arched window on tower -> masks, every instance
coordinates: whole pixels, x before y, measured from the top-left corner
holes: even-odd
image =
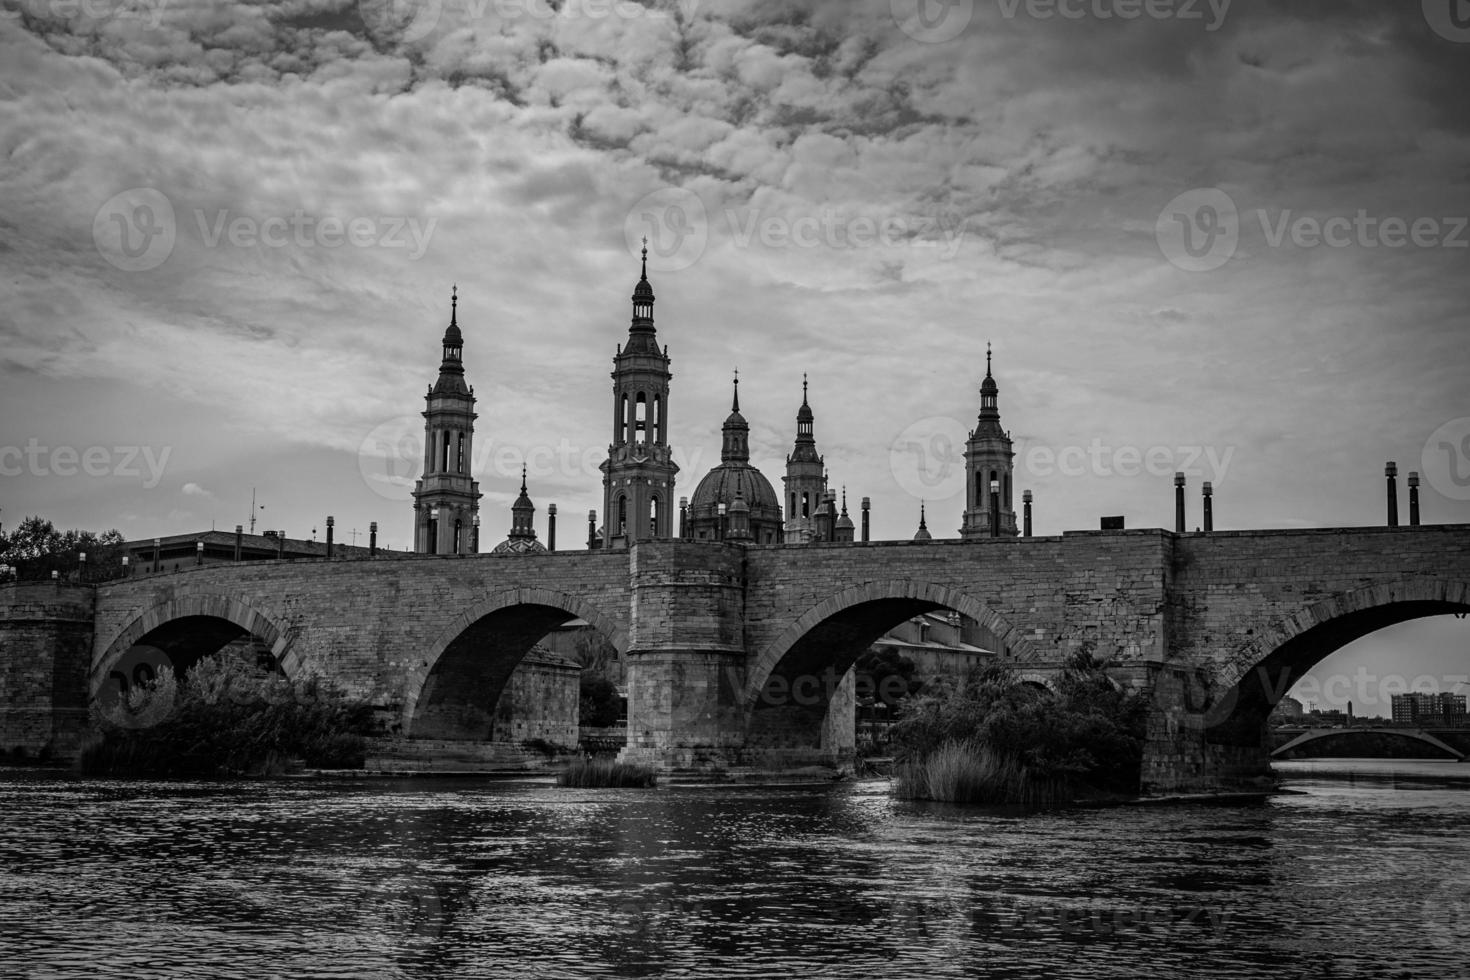
[[[636,402],[636,410],[634,437],[633,441],[637,443],[647,442],[648,406],[645,393],[640,391],[637,395]]]
[[[663,444],[665,440],[663,410],[661,394],[655,393],[653,401],[653,414],[654,434],[653,441],[658,444]]]
[[[619,413],[619,423],[618,442],[625,442],[630,440],[631,426],[632,425],[630,403],[628,396],[625,392],[621,397]]]
[[[627,508],[627,499],[625,495],[620,495],[618,501],[617,513],[618,529],[618,535],[626,534]]]
[[[457,472],[461,474],[465,472],[465,432],[458,432],[457,449]]]
[[[807,491],[803,491],[801,497],[801,516],[804,518],[810,518],[810,493]]]
[[[446,431],[441,434],[442,439],[441,444],[441,456],[439,470],[441,472],[449,472],[450,434]]]
[[[462,520],[456,519],[454,525],[452,554],[458,554],[462,553],[461,540],[462,542]]]
[[[1006,509],[1010,509],[1012,505],[1011,498],[1011,475],[1008,473],[1003,476],[1003,505]]]
[[[658,498],[655,494],[650,501],[649,526],[649,537],[656,539],[658,536],[660,503]]]
[[[790,495],[790,501],[789,514],[794,517],[797,511],[796,494],[793,490]]]

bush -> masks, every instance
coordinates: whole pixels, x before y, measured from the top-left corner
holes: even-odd
[[[971,676],[961,688],[912,698],[891,734],[901,777],[898,792],[930,799],[958,799],[926,794],[978,782],[980,797],[989,802],[1040,802],[1089,796],[1137,794],[1139,785],[1146,706],[1143,696],[1116,688],[1106,674],[1105,664],[1084,650],[1069,661],[1052,693],[1016,681],[1006,668],[988,667]]]
[[[203,659],[179,681],[166,667],[150,687],[132,689],[101,723],[101,738],[82,750],[78,765],[87,773],[201,776],[227,776],[281,772],[289,760],[300,759],[310,766],[325,768],[361,768],[366,756],[366,737],[373,729],[371,708],[315,677],[294,682],[235,657],[218,656]]]
[[[656,785],[657,777],[653,770],[647,767],[633,764],[621,763],[606,759],[584,759],[573,760],[558,776],[558,785],[566,787],[589,788],[614,787],[652,787]]]

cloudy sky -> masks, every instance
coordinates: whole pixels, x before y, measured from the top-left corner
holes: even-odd
[[[376,519],[389,546],[408,545],[424,391],[435,375],[451,284],[459,283],[467,374],[480,399],[476,454],[488,543],[499,538],[526,461],[543,535],[546,504],[557,502],[567,545],[601,497],[597,464],[609,442],[609,361],[627,326],[639,238],[649,236],[658,330],[674,361],[670,419],[686,494],[715,461],[736,366],[756,463],[778,482],[805,373],[833,483],[872,500],[875,538],[911,537],[922,498],[937,537],[957,534],[964,476],[956,453],[976,415],[987,342],[994,344],[1003,419],[1017,441],[1017,488],[1036,492],[1038,534],[1095,527],[1101,514],[1125,514],[1130,527],[1171,525],[1173,471],[1189,473],[1192,527],[1202,480],[1214,481],[1219,528],[1307,527],[1382,523],[1384,461],[1424,473],[1425,522],[1470,522],[1470,401],[1466,387],[1470,241],[1470,13],[1461,2],[1182,0],[563,0],[235,0],[0,0],[0,465],[6,526],[29,514],[141,537],[247,522],[254,487],[265,525],[306,537],[332,513],[345,540]],[[1470,668],[1468,632],[1437,626],[1435,669]]]

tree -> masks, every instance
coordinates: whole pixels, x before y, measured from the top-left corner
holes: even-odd
[[[578,632],[574,645],[574,659],[583,669],[583,676],[594,675],[604,677],[615,683],[621,679],[621,665],[616,647],[594,628],[586,627]]]
[[[916,664],[892,646],[884,645],[870,648],[859,656],[854,666],[859,701],[884,705],[891,714],[896,714],[901,703],[921,690],[924,683],[915,677]]]
[[[604,728],[615,726],[620,719],[620,698],[616,686],[605,677],[584,671],[580,680],[579,697],[579,726]]]
[[[26,517],[10,534],[0,536],[0,563],[14,567],[16,577],[23,580],[49,579],[52,571],[59,571],[62,577],[71,580],[80,578],[83,572],[80,555],[86,553],[85,578],[91,582],[121,575],[124,537],[115,529],[99,533],[81,530],[58,531],[52,522],[37,516]]]

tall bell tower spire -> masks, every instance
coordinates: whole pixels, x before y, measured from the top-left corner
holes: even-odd
[[[647,276],[647,239],[643,241],[641,274],[632,294],[632,315],[627,342],[618,347],[611,376],[613,383],[613,436],[607,460],[599,467],[604,475],[604,521],[601,548],[627,547],[640,540],[672,538],[675,477],[678,471],[668,444],[669,359],[666,348],[659,349],[653,317],[654,293]]]
[[[814,435],[814,415],[808,401],[808,377],[803,373],[803,399],[797,413],[795,444],[786,461],[786,474],[783,480],[786,500],[784,536],[785,543],[806,543],[821,539],[819,515],[827,489],[827,477],[823,458],[817,451]]]
[[[987,373],[980,387],[981,405],[976,428],[969,434],[965,454],[967,473],[966,503],[960,532],[963,539],[970,540],[993,536],[1016,536],[1018,532],[1012,501],[1013,441],[1001,426],[998,405],[998,387],[992,373],[992,350],[987,343]],[[991,483],[996,485],[999,500],[997,529],[992,529]]]
[[[481,494],[471,472],[473,429],[476,416],[474,389],[466,384],[462,359],[463,337],[457,321],[457,284],[451,294],[451,320],[442,339],[442,354],[438,378],[426,393],[424,469],[413,491],[415,518],[414,547],[417,552],[436,554],[465,554],[474,551],[473,529]]]

